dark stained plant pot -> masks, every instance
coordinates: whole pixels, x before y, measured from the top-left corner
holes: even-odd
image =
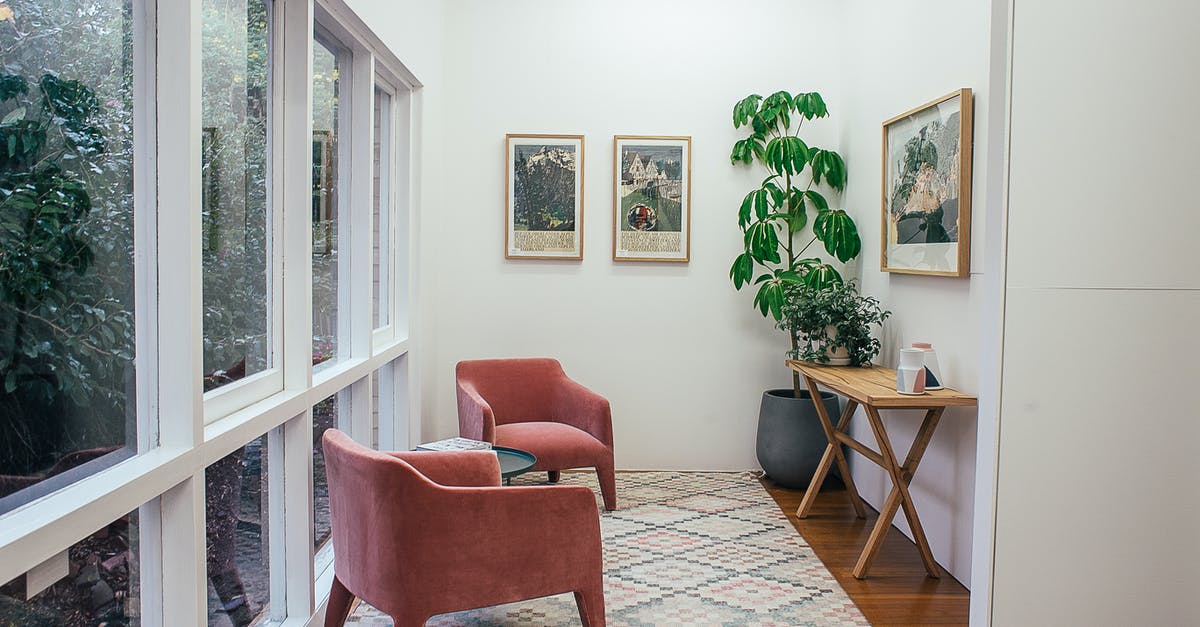
[[[757,459],[768,477],[782,487],[802,489],[807,488],[824,452],[827,441],[809,391],[802,391],[798,400],[791,389],[776,389],[764,392],[761,403],[756,445]],[[822,392],[822,398],[830,419],[836,422],[840,413],[838,396],[829,392]]]

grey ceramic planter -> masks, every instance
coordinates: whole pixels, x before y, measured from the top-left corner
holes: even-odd
[[[760,408],[756,447],[757,458],[765,473],[778,485],[789,488],[807,488],[828,442],[808,391],[802,391],[798,400],[791,389],[777,389],[764,392]],[[835,422],[840,414],[838,396],[829,392],[822,392],[822,398],[829,416]]]

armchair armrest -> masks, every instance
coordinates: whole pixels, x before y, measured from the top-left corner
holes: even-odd
[[[495,443],[495,421],[493,409],[472,386],[463,384],[460,380],[457,385],[458,412],[460,436]]]
[[[473,451],[412,451],[388,452],[387,454],[406,462],[431,481],[444,486],[499,486],[501,477],[499,462],[496,453],[489,451],[471,450]]]
[[[555,396],[554,414],[557,422],[576,427],[590,434],[604,444],[611,447],[613,443],[613,439],[610,403],[607,399],[571,379],[565,377],[558,383],[559,389]]]

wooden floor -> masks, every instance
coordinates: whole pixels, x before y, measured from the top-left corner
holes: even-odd
[[[851,571],[878,516],[869,506],[866,520],[857,519],[844,490],[836,479],[830,479],[820,493],[808,517],[802,521],[794,515],[805,491],[778,487],[765,477],[762,482],[795,527],[873,625],[968,625],[970,591],[946,573],[941,579],[928,578],[916,545],[893,526],[865,580],[854,579]]]

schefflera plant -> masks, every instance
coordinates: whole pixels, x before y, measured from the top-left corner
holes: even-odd
[[[826,104],[818,92],[791,94],[784,90],[764,98],[756,93],[742,99],[732,108],[734,129],[748,127],[749,135],[734,144],[730,157],[732,165],[762,166],[767,174],[760,185],[746,195],[739,208],[738,223],[744,235],[744,250],[733,262],[729,275],[738,290],[752,283],[758,286],[753,303],[765,317],[770,316],[780,323],[788,286],[803,285],[817,289],[842,283],[842,276],[832,264],[807,251],[819,240],[829,256],[844,264],[861,253],[861,241],[854,221],[844,210],[832,208],[820,188],[842,193],[847,181],[846,163],[837,152],[808,144],[799,135],[806,122],[829,116]],[[805,243],[803,235],[809,223],[810,211],[814,213],[810,238]],[[799,396],[799,378],[794,374],[793,383]],[[793,351],[797,348],[795,336],[789,332]]]

